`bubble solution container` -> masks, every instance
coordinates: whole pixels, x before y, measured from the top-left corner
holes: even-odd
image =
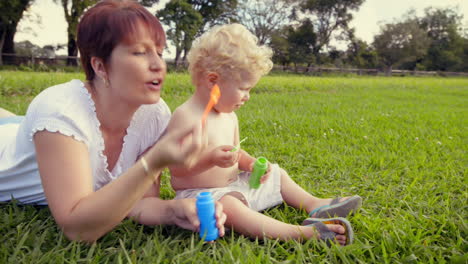
[[[200,238],[206,241],[213,241],[217,239],[219,234],[216,225],[215,209],[215,205],[214,201],[210,192],[203,192],[198,194],[196,202],[197,212],[200,223]]]
[[[255,161],[254,165],[253,170],[250,176],[249,182],[250,188],[257,189],[260,187],[260,180],[261,178],[265,173],[267,169],[268,165],[268,161],[265,157],[260,157]]]

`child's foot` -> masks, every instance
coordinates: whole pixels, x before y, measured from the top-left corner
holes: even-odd
[[[323,203],[309,213],[309,217],[314,218],[324,218],[337,216],[338,217],[347,217],[350,213],[354,213],[356,211],[361,207],[362,203],[362,198],[357,195],[349,197],[338,197],[334,199],[324,199]]]
[[[348,245],[352,243],[354,238],[354,234],[350,223],[344,218],[337,217],[337,218],[322,219],[312,218],[308,218],[308,223],[310,223],[305,226],[311,226],[315,227],[319,240],[323,240],[329,245],[336,242],[343,246]]]

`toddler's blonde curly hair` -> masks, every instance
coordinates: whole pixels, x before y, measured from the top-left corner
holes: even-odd
[[[241,72],[244,71],[259,77],[268,74],[273,65],[271,59],[273,52],[268,46],[258,44],[258,38],[254,35],[242,25],[234,23],[220,26],[215,26],[194,41],[191,49],[188,55],[189,71],[192,77],[192,80],[196,86],[196,79],[198,75],[212,72],[229,76],[236,75],[240,77]]]

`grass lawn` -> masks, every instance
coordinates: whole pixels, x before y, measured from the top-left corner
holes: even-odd
[[[231,232],[213,244],[202,244],[197,234],[171,226],[146,227],[127,220],[92,246],[68,241],[57,228],[48,209],[9,203],[0,205],[0,263],[223,263],[468,263],[468,206],[467,178],[468,156],[468,79],[455,78],[371,77],[310,77],[273,75],[263,78],[251,94],[251,99],[238,113],[241,130],[241,138],[248,137],[242,146],[254,156],[263,156],[285,168],[294,180],[319,198],[360,194],[364,199],[363,209],[350,219],[355,231],[355,244],[345,247],[327,247],[313,240],[303,243],[268,240],[252,240]],[[32,98],[44,88],[74,78],[84,79],[83,74],[14,72],[0,71],[0,106],[23,115]],[[192,88],[188,74],[168,74],[162,96],[173,110],[190,95]],[[263,213],[285,222],[300,224],[307,214],[303,211],[282,204]],[[169,199],[173,197],[166,172],[163,176],[162,197]]]

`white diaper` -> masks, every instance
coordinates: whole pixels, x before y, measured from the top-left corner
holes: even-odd
[[[227,194],[233,192],[237,192],[243,195],[247,204],[252,210],[261,211],[282,203],[283,199],[281,193],[281,175],[279,166],[276,164],[271,164],[271,173],[269,179],[257,189],[251,189],[249,185],[250,172],[240,172],[236,181],[225,187],[200,189],[189,189],[177,191],[175,199],[192,198],[196,198],[197,195],[202,192],[211,192],[214,200],[218,200]]]

